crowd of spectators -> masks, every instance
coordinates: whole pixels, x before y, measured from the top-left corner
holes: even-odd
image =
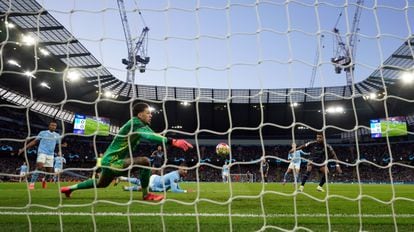
[[[287,170],[288,163],[287,158],[290,145],[278,145],[276,140],[274,146],[265,146],[263,151],[261,146],[250,146],[232,145],[231,157],[222,157],[215,154],[215,146],[208,146],[200,145],[199,149],[193,149],[185,153],[177,149],[167,147],[164,173],[172,169],[171,165],[178,165],[184,161],[190,169],[186,180],[191,181],[221,181],[221,168],[226,161],[230,163],[230,174],[244,174],[248,172],[252,173],[255,181],[261,181],[260,164],[260,159],[266,158],[271,166],[268,175],[269,182],[281,182],[283,173]],[[414,144],[409,141],[400,141],[389,146],[385,143],[367,143],[356,145],[351,143],[343,144],[331,144],[336,152],[338,157],[342,163],[343,174],[338,175],[333,172],[335,163],[327,165],[333,165],[332,171],[329,177],[329,181],[352,182],[391,182],[414,182]],[[16,180],[18,172],[20,166],[25,160],[29,162],[30,171],[34,171],[36,155],[36,146],[19,157],[17,154],[18,149],[24,146],[24,141],[29,137],[34,138],[40,130],[44,130],[47,123],[40,121],[31,125],[30,130],[27,126],[9,122],[0,114],[0,173],[0,180]],[[71,135],[65,135],[64,140],[69,146],[60,149],[67,162],[64,167],[65,171],[61,179],[65,181],[77,181],[92,176],[97,156],[105,151],[113,137],[95,136]],[[156,145],[144,144],[140,145],[139,153],[132,155],[137,156],[146,156],[150,158],[151,153],[156,149]],[[319,179],[319,174],[315,174],[311,176],[315,181]],[[301,166],[304,171],[306,160]]]
[[[390,182],[392,177],[393,182],[414,182],[414,155],[411,151],[412,146],[409,142],[391,145],[392,157],[391,161],[387,144],[372,144],[360,145],[359,149],[360,155],[351,152],[353,147],[349,145],[332,145],[342,163],[343,174],[337,176],[334,172],[334,162],[328,165],[333,167],[330,177],[331,181],[350,182],[358,182],[358,175],[361,182]],[[261,146],[234,146],[232,150],[232,156],[230,174],[244,174],[249,172],[253,174],[255,181],[261,181],[260,162],[264,155],[270,164],[269,180],[275,182],[281,182],[283,173],[288,167],[287,154],[290,146],[266,146],[263,154]],[[185,153],[171,148],[167,148],[164,173],[183,162],[190,168],[187,180],[195,182],[197,175],[200,181],[221,181],[221,168],[225,161],[230,162],[229,157],[221,157],[214,153],[215,146],[200,146],[200,155],[197,154],[197,148]],[[65,172],[61,179],[68,181],[79,180],[92,176],[97,156],[104,151],[109,144],[108,142],[94,142],[86,138],[72,138],[67,140],[68,148],[62,148],[62,152],[67,162],[65,166]],[[17,151],[24,143],[0,141],[0,148],[0,175],[5,174],[2,179],[10,179],[6,174],[18,174],[18,168],[27,158],[32,172],[36,157],[36,148],[27,151],[26,155],[17,156]],[[155,146],[143,144],[140,149],[141,154],[134,154],[134,156],[146,156],[150,158],[150,154],[155,150]],[[315,170],[315,174],[310,176],[315,180],[319,178]],[[306,160],[304,160],[301,170],[305,170]]]

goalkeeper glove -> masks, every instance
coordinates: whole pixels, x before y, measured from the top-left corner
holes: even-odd
[[[172,146],[182,149],[182,150],[187,151],[189,148],[193,148],[193,146],[189,143],[186,141],[182,139],[172,139],[171,144]]]

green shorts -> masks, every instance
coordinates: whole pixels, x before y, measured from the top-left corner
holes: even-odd
[[[122,176],[128,173],[128,171],[115,170],[118,169],[123,169],[124,167],[125,160],[121,159],[120,160],[116,160],[111,162],[107,162],[106,160],[102,160],[101,169],[101,174],[100,178],[110,178],[112,179],[119,176]]]

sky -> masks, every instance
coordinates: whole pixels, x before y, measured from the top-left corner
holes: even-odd
[[[144,25],[150,27],[148,47],[148,54],[151,60],[145,73],[136,72],[135,83],[141,85],[229,89],[260,89],[303,88],[310,87],[313,66],[318,66],[314,87],[339,86],[347,84],[345,74],[335,74],[333,66],[330,61],[334,54],[334,45],[338,43],[334,38],[332,31],[338,21],[337,27],[343,36],[349,35],[355,10],[355,0],[298,0],[294,1],[278,0],[259,1],[247,0],[230,0],[226,1],[208,0],[188,1],[176,0],[125,0],[132,37],[138,38]],[[63,25],[116,77],[122,80],[126,79],[126,68],[120,61],[127,56],[125,39],[116,0],[37,0],[47,10]],[[356,56],[355,83],[365,79],[379,66],[414,32],[414,0],[366,0],[362,11],[356,45]],[[319,51],[319,62],[315,62],[316,52]],[[138,13],[138,8],[142,14],[142,19]],[[337,18],[342,11],[342,17]]]

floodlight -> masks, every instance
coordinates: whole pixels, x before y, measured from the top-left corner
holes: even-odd
[[[70,70],[67,75],[67,79],[70,81],[75,82],[79,80],[80,79],[80,75],[77,71],[71,70]]]
[[[7,27],[11,29],[15,28],[15,24],[8,22],[5,23]]]
[[[114,92],[110,90],[104,90],[106,91],[100,94],[104,94],[102,95],[107,98],[111,98],[115,99],[119,96],[115,94],[114,93]]]
[[[337,114],[344,113],[344,108],[341,106],[331,106],[326,109],[326,113],[333,114]]]
[[[191,104],[187,101],[182,101],[180,104],[184,106],[188,106]]]
[[[414,71],[409,72],[407,71],[408,72],[403,72],[400,77],[403,83],[408,84],[410,84],[414,82]]]
[[[52,88],[45,82],[41,82],[40,86],[50,89]]]
[[[29,77],[36,78],[31,71],[25,71],[24,74],[25,75]]]
[[[36,44],[36,39],[33,37],[29,35],[22,35],[22,37],[21,42],[27,46],[31,46],[35,44]]]
[[[44,56],[49,56],[50,54],[50,52],[43,48],[39,48],[40,53]]]
[[[113,93],[111,91],[107,90],[108,91],[105,91],[103,95],[106,97],[110,98],[113,97]]]
[[[328,107],[326,110],[327,113],[334,113],[335,112],[335,108],[331,107]]]
[[[9,61],[8,59],[8,64],[15,65],[13,66],[21,67],[21,65],[15,60],[10,59]]]
[[[335,112],[338,113],[343,113],[344,111],[343,107],[342,106],[339,106],[335,107]]]

